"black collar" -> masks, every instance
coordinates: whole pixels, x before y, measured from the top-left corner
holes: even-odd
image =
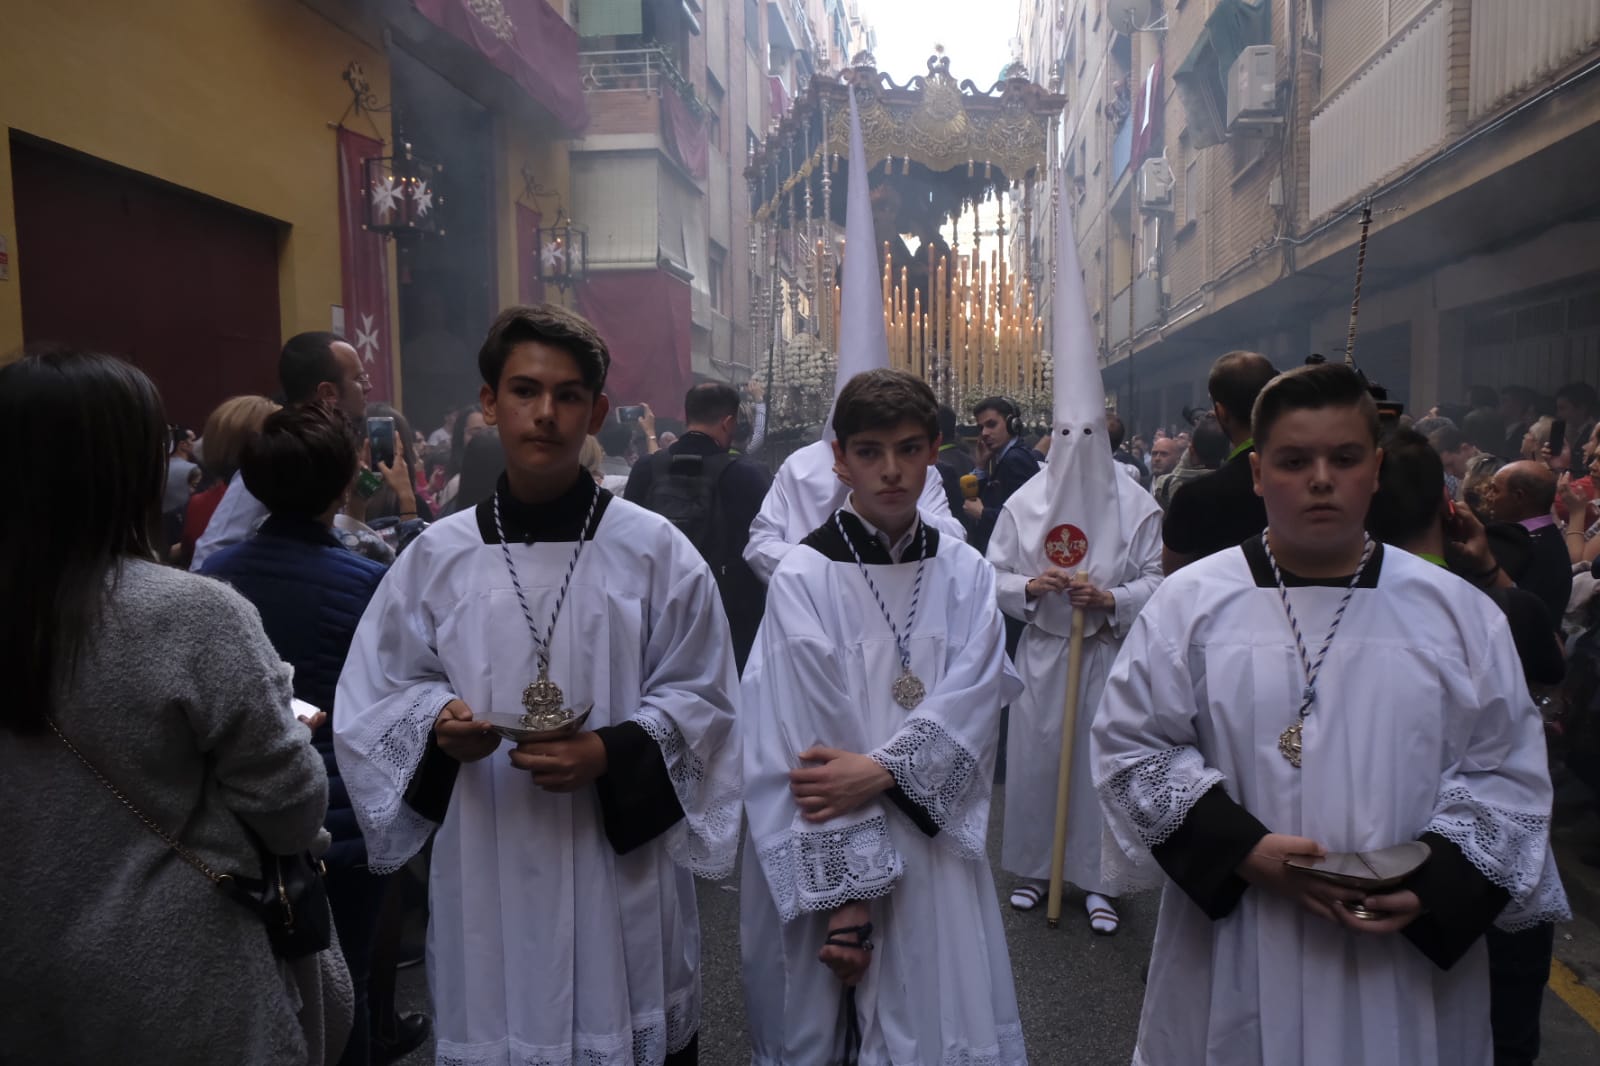
[[[724,453],[729,450],[722,446],[710,435],[698,430],[687,430],[669,449],[674,454],[681,454],[707,456]]]
[[[507,475],[501,474],[493,497],[478,504],[474,510],[478,527],[485,544],[497,544],[501,541],[495,530],[494,499],[499,498],[502,520],[508,542],[575,542],[582,533],[583,540],[592,540],[612,497],[611,493],[597,485],[587,470],[580,468],[571,486],[556,499],[532,505],[518,500],[510,492]],[[579,530],[593,502],[595,515],[586,530]]]
[[[281,515],[269,515],[259,528],[259,534],[326,546],[343,547],[342,542],[319,520],[297,516]]]
[[[1276,589],[1278,584],[1259,533],[1244,541],[1241,546],[1257,587]],[[1285,587],[1326,587],[1343,589],[1349,587],[1351,575],[1329,578],[1308,578],[1302,577],[1280,567]],[[1363,589],[1373,589],[1377,587],[1385,546],[1380,542],[1374,542],[1372,555],[1356,587]]]
[[[801,542],[831,561],[854,563],[856,559],[850,548],[853,544],[864,564],[891,565],[895,562],[879,538],[872,534],[858,517],[847,511],[841,511],[840,518],[849,537],[848,541],[841,535],[837,524],[831,515],[823,525],[806,536]],[[939,529],[924,523],[928,558],[937,557],[939,542]],[[923,559],[921,548],[922,537],[919,533],[909,544],[900,562],[914,562]]]

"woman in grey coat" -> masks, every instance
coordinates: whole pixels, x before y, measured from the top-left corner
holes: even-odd
[[[0,367],[0,450],[19,456],[50,442],[51,460],[21,463],[9,506],[0,509],[0,786],[0,1029],[0,1061],[23,1063],[305,1063],[311,1056],[297,1016],[299,997],[269,946],[262,922],[173,851],[75,757],[62,736],[162,829],[217,872],[259,876],[259,860],[246,826],[277,854],[304,850],[319,832],[326,803],[326,773],[291,705],[290,679],[249,603],[223,585],[154,563],[163,477],[165,417],[155,388],[141,372],[111,357],[56,351]]]

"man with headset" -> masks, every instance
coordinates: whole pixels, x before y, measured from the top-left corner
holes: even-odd
[[[985,552],[1000,510],[1008,498],[1039,470],[1039,461],[1022,440],[1023,427],[1020,415],[1015,406],[1004,397],[994,396],[980,401],[973,409],[983,453],[989,458],[976,472],[980,480],[979,498],[966,500],[963,511],[976,524],[968,542],[980,552]]]

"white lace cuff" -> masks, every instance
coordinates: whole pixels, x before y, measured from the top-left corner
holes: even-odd
[[[979,758],[931,718],[912,718],[892,740],[869,756],[891,773],[901,790],[926,811],[957,853],[971,859],[985,856],[986,813],[989,783],[979,770]]]
[[[795,829],[758,850],[758,857],[769,883],[780,917],[788,922],[803,913],[829,911],[847,903],[889,895],[903,872],[903,861],[893,846],[883,814],[875,813],[866,820],[838,828]]]
[[[1117,772],[1098,786],[1102,806],[1111,818],[1124,851],[1133,842],[1147,851],[1166,841],[1182,824],[1191,809],[1206,792],[1225,780],[1220,772],[1206,765],[1202,754],[1192,746],[1183,746],[1151,754]]]
[[[731,875],[735,863],[740,825],[740,795],[736,782],[718,784],[712,780],[704,760],[695,753],[676,724],[647,710],[640,713],[634,720],[661,749],[669,778],[684,814],[684,821],[667,833],[665,840],[669,856],[677,863],[703,878],[720,879]]]
[[[1504,930],[1515,931],[1570,917],[1565,894],[1549,854],[1549,815],[1497,806],[1476,798],[1470,790],[1458,786],[1445,789],[1439,796],[1438,810],[1424,829],[1450,840],[1485,878],[1508,893],[1512,899],[1495,923]]]
[[[350,735],[342,739],[356,758],[340,758],[340,769],[367,849],[369,869],[375,874],[386,874],[399,869],[420,851],[435,826],[404,803],[404,795],[425,752],[432,727],[442,707],[455,697],[446,684],[422,684],[412,691],[407,709],[398,716],[386,716],[388,726],[374,736],[363,736],[359,721]]]

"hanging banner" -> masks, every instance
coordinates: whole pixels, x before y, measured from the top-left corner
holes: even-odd
[[[345,338],[357,351],[371,384],[370,401],[394,402],[394,352],[390,330],[387,254],[384,238],[364,229],[366,191],[363,159],[383,156],[383,143],[342,127],[337,130],[340,248]]]

